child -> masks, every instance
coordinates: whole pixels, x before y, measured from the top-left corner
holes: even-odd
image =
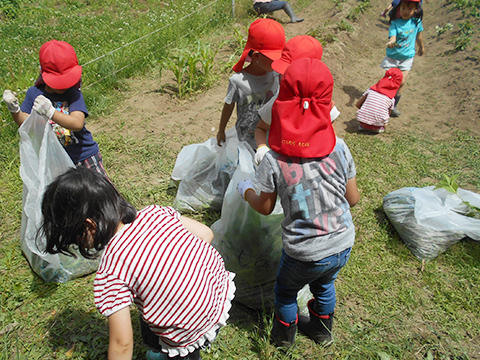
[[[283,27],[274,20],[263,18],[255,21],[250,25],[247,43],[240,59],[232,69],[236,72],[230,78],[217,136],[217,142],[219,146],[226,140],[225,129],[235,106],[237,103],[237,119],[235,124],[239,140],[246,140],[255,150],[254,130],[259,120],[258,109],[273,95],[271,89],[278,80],[278,74],[274,72],[271,66],[272,61],[280,58],[285,42],[285,33]],[[250,60],[250,64],[243,69],[245,60]]]
[[[393,110],[395,105],[395,101],[394,97],[402,81],[403,76],[401,71],[397,68],[392,68],[387,70],[384,77],[376,84],[368,89],[357,102],[356,106],[359,110],[357,112],[357,119],[359,122],[359,130],[364,130],[371,131],[375,133],[380,133],[384,132],[389,119],[391,110]]]
[[[272,68],[277,72],[282,75],[286,69],[292,62],[301,58],[313,58],[321,60],[323,53],[323,48],[320,42],[313,37],[306,35],[300,35],[292,38],[286,43],[280,59],[276,60],[272,63]],[[278,85],[274,90],[274,96],[263,106],[259,110],[259,114],[261,118],[258,123],[255,130],[255,139],[257,148],[255,156],[255,163],[259,165],[264,156],[269,149],[267,145],[267,135],[271,122],[271,113],[272,107],[278,95]],[[340,114],[332,101],[331,117],[333,122],[336,118]]]
[[[175,359],[199,359],[199,351],[214,340],[219,329],[225,324],[234,294],[233,273],[226,272],[221,255],[209,244],[213,238],[213,233],[208,227],[194,220],[181,216],[171,207],[149,206],[137,212],[134,207],[123,198],[106,178],[96,172],[84,167],[73,168],[56,178],[46,189],[42,203],[43,220],[39,233],[46,234],[46,252],[69,254],[72,244],[86,258],[94,257],[96,252],[104,250],[94,283],[95,306],[104,315],[108,317],[110,337],[108,359],[132,359],[133,333],[130,315],[130,305],[134,302],[140,311],[142,337],[146,346],[152,350],[147,353],[147,359],[168,359],[162,352]]]
[[[9,90],[4,91],[3,98],[15,122],[19,127],[26,119],[32,110],[47,117],[57,136],[75,165],[92,168],[106,176],[98,145],[93,139],[92,134],[85,128],[85,118],[89,116],[80,88],[82,68],[79,64],[74,48],[68,42],[52,40],[43,44],[39,52],[41,72],[34,86],[28,89],[25,99],[19,107],[16,94]]]
[[[335,303],[335,288],[334,283],[339,271],[348,261],[350,250],[354,243],[355,230],[349,208],[358,202],[359,194],[356,183],[356,170],[349,149],[341,139],[336,139],[330,117],[330,111],[333,86],[333,78],[327,66],[318,59],[304,58],[293,62],[286,70],[280,86],[280,91],[272,110],[272,124],[269,134],[270,151],[266,154],[257,171],[256,180],[261,193],[257,196],[249,179],[238,184],[238,192],[254,209],[263,214],[269,214],[274,209],[277,193],[280,197],[285,217],[282,223],[283,233],[283,250],[275,287],[275,314],[271,336],[278,346],[289,347],[294,343],[297,326],[317,342],[325,345],[330,343]],[[307,283],[315,298],[308,302],[310,317],[297,315],[297,293]]]
[[[380,66],[385,70],[392,68],[399,68],[403,74],[403,79],[395,97],[395,107],[391,112],[391,116],[396,117],[402,115],[397,108],[401,97],[403,86],[405,85],[406,79],[412,67],[415,54],[415,44],[418,44],[418,55],[422,56],[425,52],[424,44],[421,32],[423,31],[422,20],[423,12],[420,5],[420,0],[402,0],[397,8],[392,9],[392,16],[390,21],[389,36],[389,40],[387,44],[386,55]]]
[[[295,13],[292,7],[288,2],[279,0],[253,0],[253,6],[255,11],[259,14],[267,14],[278,10],[283,9],[290,18],[292,23],[301,22],[305,20],[302,18],[298,18]]]

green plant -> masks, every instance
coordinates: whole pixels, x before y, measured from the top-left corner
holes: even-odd
[[[363,13],[371,6],[369,0],[362,0],[364,1],[360,1],[358,5],[352,9],[350,11],[346,18],[353,21],[357,21],[362,13]]]
[[[346,19],[343,19],[338,23],[337,28],[340,31],[346,31],[347,33],[351,33],[355,30],[354,26],[349,23]]]
[[[444,174],[443,178],[435,188],[438,189],[442,188],[450,192],[458,195],[458,186],[456,181],[459,176],[458,174],[451,177],[451,178]],[[473,205],[467,201],[463,201],[463,204],[467,205],[469,209],[467,213],[461,213],[464,215],[475,218],[480,219],[480,208]]]
[[[458,24],[459,30],[459,35],[450,41],[454,43],[454,51],[462,51],[466,49],[469,45],[471,41],[472,34],[474,33],[475,29],[474,25],[469,21],[467,20]]]
[[[436,37],[438,37],[447,31],[449,31],[453,30],[453,24],[449,23],[448,22],[445,26],[441,27],[437,25],[435,27],[435,33]]]

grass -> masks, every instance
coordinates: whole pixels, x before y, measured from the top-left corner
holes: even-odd
[[[301,334],[295,346],[287,354],[273,347],[268,340],[272,313],[254,311],[237,304],[233,308],[229,325],[222,330],[211,348],[201,356],[205,359],[450,359],[479,359],[480,321],[478,314],[480,303],[480,248],[478,242],[464,239],[427,264],[423,272],[420,263],[403,244],[382,210],[382,199],[389,192],[405,186],[421,187],[438,183],[444,174],[450,176],[460,174],[457,181],[460,187],[480,192],[480,144],[478,137],[458,130],[445,140],[431,139],[413,131],[405,133],[386,133],[378,137],[347,132],[345,137],[356,163],[361,202],[352,210],[357,231],[356,243],[348,265],[342,270],[337,283],[337,305],[334,331],[336,341],[330,348],[322,349]],[[20,250],[18,235],[21,221],[21,198],[22,184],[18,171],[19,165],[17,128],[10,122],[2,104],[4,123],[0,130],[0,261],[0,359],[106,359],[108,340],[108,329],[105,319],[93,308],[93,274],[64,284],[43,283],[30,269]],[[83,45],[79,35],[74,41],[82,63],[116,48],[126,38],[108,33],[124,26],[109,9],[116,8],[125,22],[140,27],[143,20],[164,17],[162,9],[155,9],[152,1],[120,3],[110,1],[70,2],[47,2],[41,9],[26,1],[10,1],[9,5],[23,6],[21,10],[0,22],[1,37],[5,44],[5,61],[0,62],[0,84],[22,90],[30,85],[37,68],[36,52],[45,34],[62,34],[63,14],[84,15],[84,22],[75,21],[75,26],[84,29],[83,36],[87,45]],[[130,123],[120,121],[115,127],[96,133],[107,168],[118,189],[138,208],[151,203],[170,206],[176,194],[167,186],[177,153],[171,149],[171,142],[185,143],[178,129],[167,129],[160,135],[148,135],[144,138],[121,133]],[[120,73],[108,83],[102,83],[87,89],[87,104],[97,119],[121,102],[122,79],[142,72],[155,72],[162,58],[152,55],[145,67]],[[145,348],[141,346],[138,322],[134,320],[135,342],[134,359],[144,359]],[[24,21],[29,14],[35,14],[37,23],[59,17],[48,31]],[[196,216],[209,225],[218,218],[218,214],[205,212]],[[87,66],[85,72],[87,86],[97,78],[96,72]],[[105,74],[122,67],[110,59],[101,74]],[[95,23],[100,34],[93,34],[89,17],[96,14],[102,20]],[[90,45],[104,39],[121,39],[116,42],[101,41],[101,50]],[[136,319],[138,313],[132,308],[132,318]]]

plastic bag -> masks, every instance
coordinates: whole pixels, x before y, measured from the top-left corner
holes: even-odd
[[[238,165],[235,171],[226,191],[222,207],[221,218],[211,226],[215,235],[212,244],[224,258],[226,268],[236,274],[235,280],[236,290],[235,300],[247,306],[259,309],[268,308],[273,304],[275,279],[282,251],[282,230],[281,223],[284,217],[281,206],[278,199],[272,214],[265,216],[258,213],[245,201],[239,195],[237,189],[237,183],[248,178],[253,180],[255,176],[253,161],[254,155],[250,146],[245,142],[240,142],[238,146]]]
[[[51,127],[46,120],[34,111],[19,128],[20,140],[20,175],[23,181],[23,204],[21,230],[20,234],[22,250],[35,273],[36,273],[45,281],[64,282],[97,270],[100,259],[92,260],[85,259],[78,254],[77,258],[66,256],[62,254],[53,254],[44,253],[42,249],[45,244],[45,237],[36,238],[37,230],[41,222],[41,201],[46,186],[57,176],[74,166],[72,161],[59,142]]]
[[[407,187],[392,192],[384,197],[383,206],[385,212],[401,238],[416,257],[422,260],[431,260],[457,242],[466,237],[476,240],[480,240],[480,220],[463,215],[468,211],[468,206],[463,203],[467,201],[476,207],[480,207],[480,195],[463,189],[458,189],[457,194],[451,193],[444,189],[435,189],[431,186],[423,188]]]
[[[238,151],[237,149],[238,143],[237,135],[234,127],[226,131],[226,142],[219,148],[216,138],[212,138],[201,144],[194,144],[186,146],[182,149],[177,158],[174,169],[171,176],[173,180],[180,181],[175,200],[173,205],[179,212],[193,212],[208,209],[219,211],[221,208],[225,192],[235,169]]]

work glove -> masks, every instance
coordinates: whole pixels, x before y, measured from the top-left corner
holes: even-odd
[[[53,119],[52,118],[55,112],[55,109],[49,99],[42,95],[38,95],[40,96],[37,96],[34,102],[32,109],[38,113],[40,115],[45,116],[49,119]]]
[[[330,113],[331,119],[332,122],[336,120],[340,114],[340,113],[336,106],[334,105],[331,109]]]
[[[261,146],[257,148],[254,159],[257,166],[260,164],[265,155],[269,150],[269,148],[265,145],[261,145]]]
[[[251,180],[249,179],[245,180],[244,180],[238,183],[237,188],[238,191],[241,197],[245,200],[245,195],[246,191],[250,189],[254,190],[253,184]]]
[[[20,112],[20,108],[18,99],[15,93],[10,90],[5,90],[3,94],[3,99],[7,106],[8,110],[12,113],[18,113]]]

